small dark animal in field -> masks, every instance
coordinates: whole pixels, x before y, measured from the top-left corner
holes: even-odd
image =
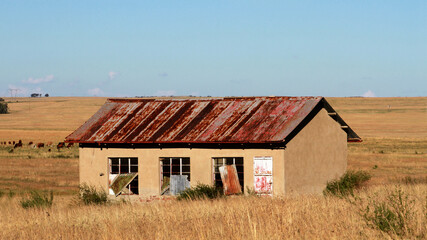
[[[28,145],[32,145],[33,143],[31,140],[28,144]]]
[[[63,142],[59,142],[57,146],[57,149],[58,151],[65,146],[65,143]]]
[[[44,147],[44,143],[38,143],[37,146],[37,148],[41,148]]]
[[[11,141],[9,141],[8,144],[11,145]]]
[[[22,140],[19,140],[18,143],[22,144]]]
[[[51,149],[49,147],[48,152],[51,152]]]
[[[22,147],[22,142],[19,142],[15,144],[14,147],[15,148]]]
[[[74,144],[75,143],[70,143],[72,142],[68,143],[67,148],[69,148],[73,146]]]
[[[15,142],[15,141],[12,142],[14,146]]]

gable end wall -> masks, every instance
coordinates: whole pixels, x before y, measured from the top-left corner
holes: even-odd
[[[330,117],[325,109],[323,109],[288,143],[284,151],[285,165],[285,195],[302,194],[321,194],[325,187],[327,182],[341,176],[346,171],[347,165],[347,134],[342,130],[340,125]]]

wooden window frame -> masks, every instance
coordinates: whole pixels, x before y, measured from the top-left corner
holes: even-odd
[[[164,178],[164,174],[166,173],[170,176],[165,176],[170,178],[172,174],[173,175],[187,175],[188,177],[188,181],[191,181],[191,161],[190,157],[161,157],[159,158],[160,166],[160,192],[161,194],[163,190]],[[176,162],[174,165],[173,161],[179,160],[178,167],[179,165],[179,172],[174,172],[172,171],[174,166],[176,167],[177,166]],[[169,166],[169,171],[164,171],[164,166]],[[188,171],[183,171],[183,167],[188,167]],[[169,163],[164,165],[163,161],[169,161]],[[188,160],[188,163],[183,163],[183,160],[186,161]]]
[[[110,157],[108,158],[109,170],[109,175],[114,174],[121,175],[119,174],[138,173],[139,171],[139,161],[138,157]],[[134,180],[133,180],[127,185],[129,189],[133,189],[135,190],[130,192],[134,192],[136,193],[126,194],[122,194],[125,195],[139,195],[139,183],[138,176],[136,176]],[[118,171],[113,171],[113,167],[118,167]],[[113,164],[113,161],[117,161],[118,159],[118,164]],[[123,166],[127,166],[127,170],[122,169]],[[122,162],[127,160],[127,164],[122,164]],[[136,160],[136,164],[132,162],[134,161],[132,160]]]

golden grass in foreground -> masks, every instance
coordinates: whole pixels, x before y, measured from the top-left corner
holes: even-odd
[[[54,206],[50,209],[35,209],[25,210],[20,207],[18,199],[10,199],[6,197],[0,198],[0,239],[7,239],[369,239],[388,238],[389,235],[366,225],[359,211],[365,207],[367,195],[374,196],[378,192],[376,199],[380,199],[385,192],[393,190],[394,186],[390,185],[386,187],[378,187],[361,192],[360,197],[365,200],[352,204],[345,200],[334,197],[312,196],[303,196],[292,198],[248,197],[234,197],[212,201],[178,201],[172,200],[161,202],[122,204],[118,204],[103,206],[88,206],[70,205],[72,199],[54,199]],[[401,187],[416,201],[412,212],[418,212],[407,223],[414,231],[404,238],[426,237],[426,208],[427,184]]]

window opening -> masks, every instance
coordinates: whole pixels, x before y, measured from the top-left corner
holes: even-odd
[[[213,176],[214,174],[213,178],[215,186],[223,188],[223,185],[220,174],[219,169],[220,166],[231,165],[235,164],[239,179],[239,182],[242,188],[242,192],[244,189],[244,164],[243,157],[222,157],[218,158],[213,158]]]
[[[138,158],[132,158],[127,157],[123,158],[109,158],[109,194],[112,195],[124,194],[129,195],[139,195],[138,180]]]
[[[187,180],[189,181],[191,180],[190,167],[190,158],[186,157],[164,157],[160,158],[160,177],[161,195],[171,195],[170,188],[171,176],[174,175],[187,176]]]

